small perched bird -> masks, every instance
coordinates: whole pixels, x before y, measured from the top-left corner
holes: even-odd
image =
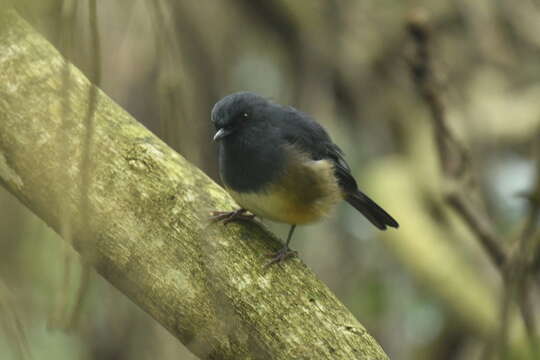
[[[255,216],[291,225],[285,246],[275,254],[268,265],[282,261],[296,253],[288,248],[296,225],[316,222],[329,213],[336,204],[343,199],[364,215],[373,225],[382,230],[388,227],[398,228],[398,222],[359,189],[341,150],[331,139],[323,127],[306,114],[292,107],[281,106],[251,92],[240,92],[228,95],[216,103],[212,110],[211,119],[217,131],[213,139],[219,142],[219,166],[220,176],[226,189],[242,208],[232,212],[214,212],[212,220],[226,222],[251,219]]]

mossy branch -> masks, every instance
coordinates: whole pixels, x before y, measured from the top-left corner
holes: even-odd
[[[234,204],[227,194],[204,174],[172,150],[99,90],[94,114],[90,173],[87,219],[81,219],[80,161],[86,132],[84,119],[88,108],[90,82],[71,64],[69,92],[64,91],[65,61],[56,50],[13,11],[0,11],[0,182],[29,208],[60,234],[67,215],[74,245],[82,255],[100,274],[157,320],[201,358],[222,359],[321,359],[387,359],[382,349],[353,316],[319,280],[298,259],[264,270],[265,254],[279,246],[267,231],[255,224],[207,225],[205,220],[211,209],[233,209]],[[64,96],[69,96],[70,108],[69,117],[62,117]]]

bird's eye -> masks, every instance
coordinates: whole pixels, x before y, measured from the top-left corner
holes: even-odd
[[[249,119],[248,118],[248,113],[242,113],[242,118],[245,120]]]

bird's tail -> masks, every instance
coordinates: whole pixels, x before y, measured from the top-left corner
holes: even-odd
[[[345,200],[356,209],[362,213],[370,222],[378,228],[382,230],[386,230],[387,226],[396,228],[400,227],[396,220],[372,200],[362,192],[358,190],[353,193],[347,194]]]

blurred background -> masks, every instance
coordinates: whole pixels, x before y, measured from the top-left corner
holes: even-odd
[[[520,235],[529,210],[523,194],[536,190],[540,135],[540,0],[487,0],[329,1],[259,0],[200,1],[176,0],[118,0],[96,2],[100,37],[100,88],[177,151],[219,182],[210,111],[215,102],[230,92],[250,90],[314,115],[342,148],[362,188],[401,222],[399,231],[379,232],[345,203],[326,221],[297,229],[293,245],[301,257],[337,295],[384,348],[391,359],[491,359],[502,326],[507,328],[518,358],[527,359],[523,321],[512,306],[508,322],[501,323],[502,278],[470,230],[446,203],[430,115],[412,80],[407,60],[411,44],[405,25],[410,12],[421,6],[430,15],[432,56],[450,127],[469,150],[475,196],[493,221],[495,231],[509,248]],[[49,228],[5,190],[0,191],[0,359],[196,359],[180,343],[99,276],[83,269],[76,254]],[[21,15],[53,43],[61,53],[89,75],[95,57],[91,50],[88,1],[22,0],[14,3]],[[536,274],[528,295],[531,321],[537,320],[534,310],[540,306]],[[288,227],[267,223],[278,236],[285,237]]]

